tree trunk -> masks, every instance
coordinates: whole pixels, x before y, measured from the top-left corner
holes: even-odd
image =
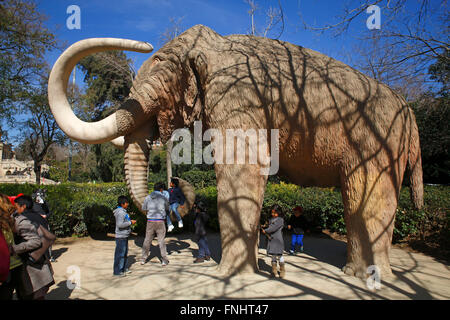
[[[170,138],[166,145],[167,147],[166,161],[167,173],[167,186],[169,189],[170,185],[170,181],[172,176],[172,164],[171,155],[173,146],[173,142]]]
[[[72,140],[69,139],[69,151],[68,168],[68,181],[71,181],[72,179],[72,163],[73,149]]]
[[[34,170],[36,177],[36,184],[39,185],[40,185],[41,175],[41,162],[37,160],[34,160]]]

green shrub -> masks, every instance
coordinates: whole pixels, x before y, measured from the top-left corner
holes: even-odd
[[[196,190],[196,201],[202,201],[207,210],[209,216],[208,227],[215,231],[219,231],[219,225],[217,205],[217,188],[214,186],[210,186],[202,189]]]
[[[51,214],[49,221],[52,231],[59,237],[63,237],[75,235],[80,236],[84,236],[91,234],[114,232],[114,228],[115,220],[112,211],[117,207],[117,199],[119,195],[126,195],[131,199],[124,183],[108,183],[94,184],[65,183],[58,185],[49,185],[40,187],[47,189],[47,201]],[[0,184],[0,192],[9,195],[16,195],[20,193],[31,195],[31,193],[40,186],[28,184],[19,185],[9,184]],[[132,203],[130,208],[137,210]],[[136,216],[144,216],[140,214]]]
[[[293,184],[287,184],[283,182],[279,184],[268,183],[263,204],[263,215],[262,219],[266,219],[270,216],[269,211],[274,204],[280,205],[283,209],[286,221],[291,216],[293,208],[299,205],[302,206],[304,215],[309,222],[312,230],[318,230],[327,229],[334,232],[345,234],[346,232],[343,216],[343,206],[340,191],[333,188],[302,188]]]
[[[189,182],[194,188],[199,189],[200,189],[212,186],[216,186],[216,180],[215,171],[213,170],[205,171],[195,170],[191,170],[185,172],[181,174],[181,178]]]
[[[92,235],[98,233],[114,232],[115,221],[112,211],[117,207],[117,196],[126,195],[132,200],[124,183],[107,183],[95,184],[65,183],[60,185],[46,186],[48,203],[51,211],[50,224],[53,232],[59,237]],[[426,185],[424,191],[424,208],[420,210],[415,210],[410,199],[408,186],[401,189],[396,216],[393,242],[418,240],[427,241],[443,248],[450,248],[450,186],[430,186]],[[275,204],[281,205],[288,219],[291,214],[291,209],[299,204],[303,207],[305,216],[310,222],[312,231],[317,231],[325,229],[342,234],[346,234],[341,194],[339,189],[333,188],[302,188],[293,184],[269,182],[266,188],[261,220],[268,219],[270,208]],[[203,202],[207,209],[210,216],[208,224],[209,228],[215,231],[219,231],[219,224],[217,206],[217,190],[215,186],[210,186],[203,188],[196,188],[197,199]],[[0,192],[9,195],[15,195],[22,193],[31,195],[38,186],[29,184],[0,184]],[[132,218],[138,220],[132,229],[139,234],[143,235],[146,227],[146,216],[140,213],[131,200],[129,211],[135,213]],[[194,214],[185,215],[185,230],[193,231],[193,224]],[[190,170],[183,178],[194,179],[194,172]],[[201,180],[196,179],[189,182],[196,184]],[[149,190],[153,190],[153,183],[149,183]]]

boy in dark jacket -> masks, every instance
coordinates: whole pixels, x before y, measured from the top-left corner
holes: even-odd
[[[115,276],[124,276],[125,274],[130,272],[127,268],[128,240],[128,238],[131,232],[131,225],[136,223],[136,220],[131,220],[127,212],[127,209],[129,205],[129,199],[125,196],[118,196],[118,206],[113,212],[116,220],[115,235],[116,245],[114,257],[113,274]]]
[[[308,228],[308,222],[302,214],[302,207],[298,206],[294,208],[294,214],[290,218],[288,222],[288,229],[293,231],[291,242],[291,247],[289,253],[291,255],[293,255],[295,251],[295,248],[298,244],[300,247],[300,252],[303,252],[303,241],[304,233]]]
[[[178,223],[178,227],[182,229],[183,225],[182,219],[178,211],[178,207],[183,207],[185,201],[185,197],[183,193],[179,187],[179,183],[178,179],[172,178],[170,183],[170,187],[168,191],[169,193],[169,201],[170,211],[173,211],[177,219]],[[170,218],[170,214],[168,214],[167,217],[168,232],[171,232],[174,228],[174,227]]]
[[[199,250],[198,256],[194,262],[195,263],[201,263],[205,260],[210,261],[210,252],[206,236],[206,224],[209,219],[204,207],[203,207],[202,203],[198,203],[194,205],[195,209],[195,217],[194,221],[195,233],[195,241],[198,242]]]

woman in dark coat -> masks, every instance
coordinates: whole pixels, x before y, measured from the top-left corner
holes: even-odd
[[[32,205],[32,199],[28,196],[22,196],[15,199],[16,212],[12,215],[15,220],[15,243],[11,248],[13,253],[17,254],[22,257],[23,265],[15,276],[19,278],[17,279],[18,286],[16,289],[19,299],[28,300],[38,300],[45,299],[45,296],[48,291],[50,286],[54,284],[53,270],[46,253],[43,257],[41,261],[31,261],[28,253],[42,246],[41,239],[37,230],[39,227],[39,218],[42,219],[39,215],[31,211]]]
[[[284,259],[282,255],[284,251],[284,243],[282,231],[284,224],[283,213],[280,206],[274,205],[271,211],[272,217],[269,221],[269,226],[265,229],[262,230],[262,232],[270,236],[267,246],[267,254],[272,255],[272,271],[271,276],[274,277],[278,273],[277,266],[277,261],[279,262],[280,268],[280,278],[283,278],[285,275],[285,266]]]

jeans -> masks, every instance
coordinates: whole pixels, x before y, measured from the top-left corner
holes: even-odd
[[[146,234],[142,248],[142,256],[141,261],[145,262],[149,255],[150,251],[151,244],[156,234],[158,240],[161,256],[163,260],[167,260],[167,253],[165,241],[166,229],[165,224],[163,220],[159,221],[148,221],[146,228]]]
[[[295,234],[292,234],[291,245],[291,251],[294,251],[297,244],[303,247],[303,234],[299,235]]]
[[[170,218],[170,211],[173,211],[178,221],[182,220],[182,219],[178,211],[179,203],[174,203],[170,205],[169,215],[168,213],[166,220],[167,218],[167,224],[168,226],[172,225],[172,222]]]
[[[128,238],[116,238],[116,245],[114,257],[114,262],[113,273],[114,275],[118,275],[124,272],[125,272],[127,263],[128,245]]]
[[[203,258],[211,255],[210,252],[206,236],[201,236],[198,241],[199,250],[198,254],[198,258]]]

